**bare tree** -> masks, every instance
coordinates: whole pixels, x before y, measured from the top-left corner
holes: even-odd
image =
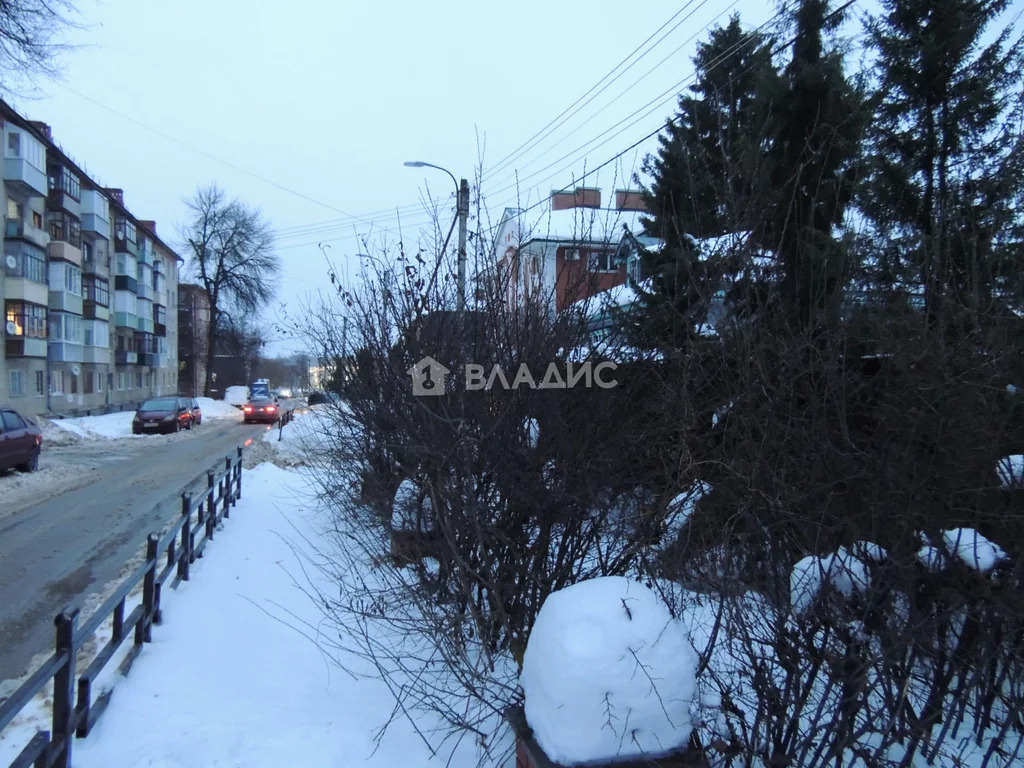
[[[210,314],[205,392],[208,396],[212,388],[213,358],[219,338],[229,325],[236,325],[232,318],[256,315],[274,296],[281,263],[275,252],[271,229],[259,210],[248,206],[236,199],[228,200],[224,192],[214,184],[200,189],[186,202],[193,218],[181,234],[190,251],[192,268],[209,296]]]
[[[52,78],[61,72],[56,58],[70,47],[59,40],[60,33],[76,26],[71,17],[75,11],[75,4],[70,0],[0,0],[0,92],[9,92],[17,81],[40,76]]]

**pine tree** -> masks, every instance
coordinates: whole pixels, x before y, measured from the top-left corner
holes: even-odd
[[[791,58],[784,72],[785,87],[773,101],[772,120],[773,134],[768,150],[772,199],[759,243],[761,249],[776,254],[782,276],[781,307],[800,329],[837,316],[847,270],[847,250],[837,234],[855,190],[862,135],[865,129],[863,99],[858,87],[845,77],[842,52],[826,44],[826,37],[842,24],[844,5],[833,9],[830,0],[801,0],[792,13],[794,32]]]
[[[750,230],[760,218],[766,202],[767,174],[763,147],[770,127],[771,94],[781,81],[772,60],[772,39],[764,34],[744,30],[735,14],[727,25],[713,29],[707,42],[700,45],[694,58],[695,83],[680,97],[678,111],[659,137],[659,152],[646,158],[643,171],[653,179],[643,192],[649,216],[644,219],[646,233],[664,240],[664,248],[643,254],[643,272],[652,277],[652,290],[641,292],[641,301],[621,320],[630,343],[641,347],[680,350],[689,346],[705,321],[731,254],[718,254],[712,258],[701,252],[697,240]]]
[[[764,174],[762,148],[769,119],[770,100],[766,97],[778,83],[778,74],[772,62],[772,39],[758,32],[744,31],[736,14],[726,26],[713,29],[707,42],[699,45],[694,59],[695,81],[687,94],[680,96],[677,115],[669,121],[659,138],[659,152],[646,158],[643,169],[653,180],[643,193],[650,217],[646,223],[647,233],[661,238],[671,244],[679,244],[684,235],[705,238],[749,229],[759,215]]]
[[[862,205],[880,242],[874,261],[876,282],[893,286],[913,285],[924,289],[929,318],[944,321],[966,309],[972,326],[993,310],[993,300],[1008,300],[1020,307],[1022,225],[1018,207],[1024,196],[1024,156],[1021,132],[1022,43],[1006,28],[984,45],[988,30],[1010,5],[1009,0],[882,0],[882,13],[869,19],[867,31],[878,60],[874,66],[876,115],[873,122],[871,174],[862,194]]]

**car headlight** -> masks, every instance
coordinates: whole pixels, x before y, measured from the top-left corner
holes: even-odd
[[[167,422],[175,420],[176,417],[173,415],[169,415],[165,417],[164,416],[163,421]]]

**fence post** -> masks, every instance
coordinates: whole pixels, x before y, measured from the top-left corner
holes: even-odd
[[[64,611],[55,618],[56,634],[55,650],[58,655],[66,655],[66,662],[54,676],[53,706],[52,711],[53,753],[58,758],[50,764],[56,768],[71,768],[71,758],[73,734],[76,654],[75,633],[79,608]]]
[[[223,504],[223,511],[225,517],[227,514],[232,502],[233,490],[232,486],[233,464],[230,457],[225,457],[225,472],[223,480],[224,485]]]
[[[212,540],[217,519],[217,507],[215,495],[216,480],[214,470],[208,470],[207,475],[207,507],[206,530],[207,538]]]
[[[178,566],[177,570],[179,578],[185,581],[189,580],[190,574],[191,552],[191,544],[190,517],[192,501],[192,497],[191,493],[186,493],[182,495],[182,511],[183,523],[181,531],[181,551],[178,555]]]
[[[144,642],[151,642],[151,625],[154,621],[158,608],[156,589],[156,579],[158,564],[158,553],[159,535],[152,531],[147,538],[147,547],[146,554],[148,569],[144,577],[143,588],[143,616],[135,631],[135,645],[140,645]]]
[[[237,462],[236,466],[237,480],[237,490],[235,496],[235,503],[242,498],[242,462],[243,450],[240,445],[237,449]]]

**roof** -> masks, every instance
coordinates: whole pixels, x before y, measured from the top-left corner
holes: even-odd
[[[523,244],[533,241],[575,243],[588,243],[603,244],[618,243],[625,231],[636,232],[642,231],[641,217],[648,215],[640,211],[623,211],[605,208],[571,208],[560,210],[548,210],[532,217],[524,213],[520,217],[520,224],[524,233],[522,240]]]
[[[152,230],[145,226],[125,207],[117,202],[106,192],[106,188],[90,176],[71,158],[64,151],[53,139],[49,138],[26,118],[21,115],[5,101],[0,98],[0,112],[4,117],[17,125],[20,130],[27,131],[47,148],[48,153],[51,151],[60,156],[62,164],[75,173],[83,187],[100,192],[106,197],[112,207],[131,219],[136,225],[137,229],[140,229],[156,243],[169,252],[180,262],[184,262],[183,258],[160,238]]]

